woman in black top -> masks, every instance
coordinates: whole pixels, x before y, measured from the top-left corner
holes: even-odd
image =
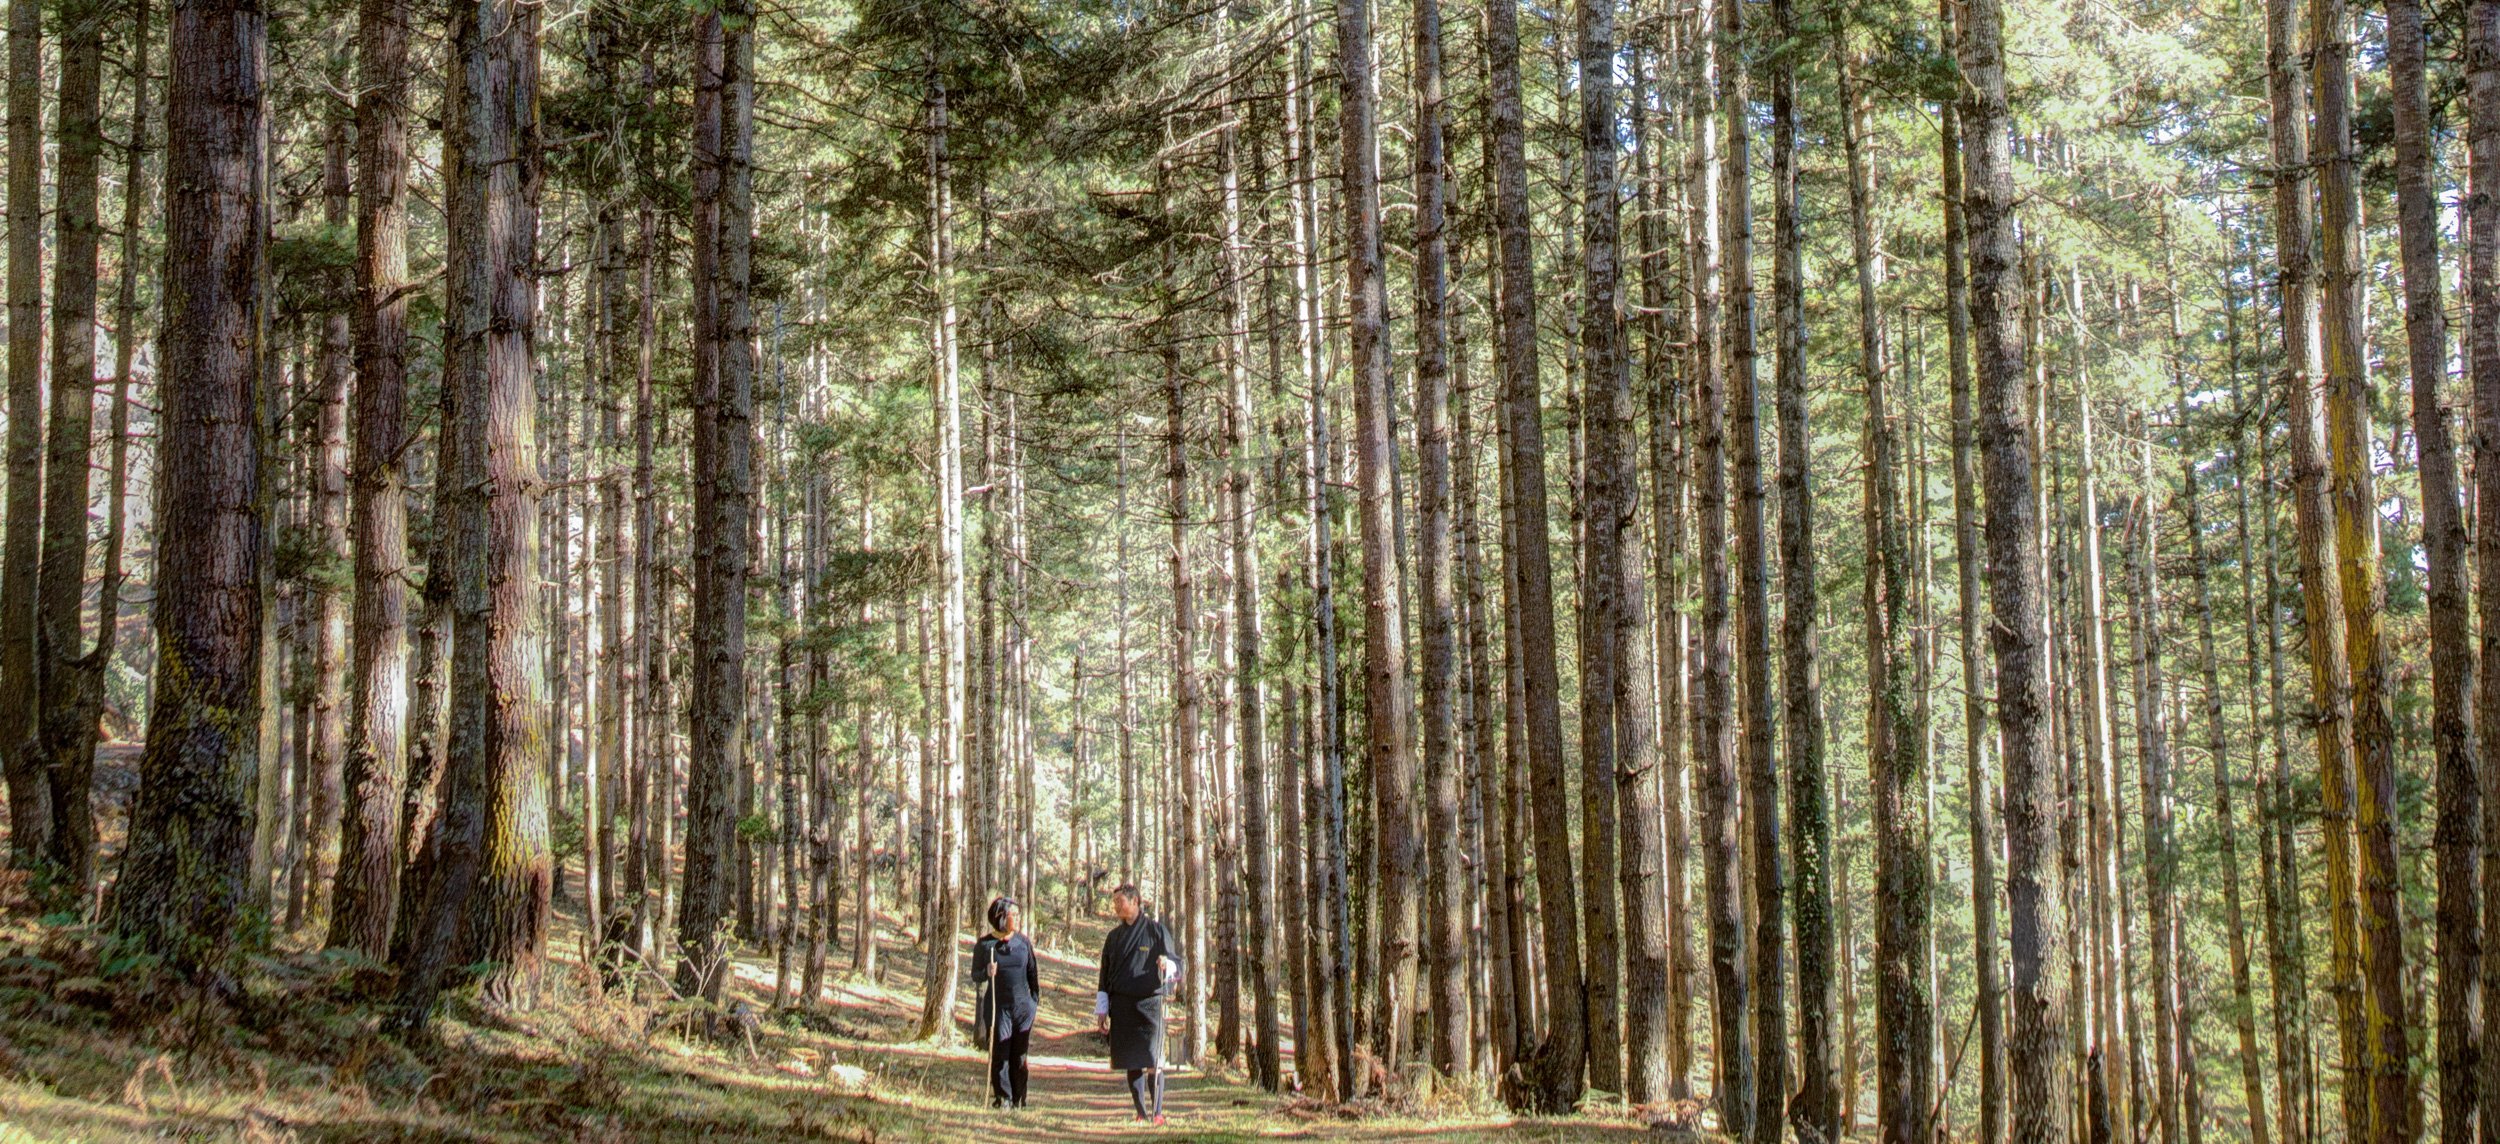
[[[1169,931],[1159,922],[1143,914],[1141,896],[1136,886],[1124,885],[1113,891],[1113,906],[1122,923],[1108,933],[1101,956],[1096,1007],[1099,1029],[1106,1034],[1113,1069],[1125,1069],[1137,1119],[1162,1124],[1163,989],[1178,973],[1181,961]]]
[[[1026,1105],[1028,1076],[1027,1057],[1036,1012],[1039,987],[1038,961],[1028,939],[1021,932],[1017,905],[1012,898],[1000,897],[990,904],[986,913],[993,932],[981,936],[973,950],[972,971],[976,986],[981,990],[977,1011],[983,1018],[982,1033],[989,1048],[993,1106],[1012,1110]]]

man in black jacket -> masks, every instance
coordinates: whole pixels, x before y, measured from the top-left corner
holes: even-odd
[[[1029,1073],[1027,1055],[1038,1009],[1039,985],[1038,960],[1028,938],[1021,932],[1019,907],[1013,898],[1001,896],[988,905],[987,916],[993,932],[983,935],[974,947],[972,965],[974,984],[981,990],[978,1010],[983,1016],[983,1036],[990,1052],[993,1106],[1006,1110],[1022,1109],[1026,1104]]]
[[[1112,1068],[1125,1070],[1137,1119],[1163,1125],[1162,1094],[1163,991],[1177,976],[1182,962],[1169,931],[1159,922],[1144,915],[1138,887],[1125,884],[1113,890],[1113,907],[1121,922],[1106,937],[1101,957],[1095,1010],[1099,1029],[1107,1035]]]

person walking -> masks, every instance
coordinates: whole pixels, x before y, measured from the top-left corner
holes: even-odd
[[[1122,884],[1112,892],[1113,909],[1121,922],[1106,935],[1101,957],[1095,1007],[1098,1029],[1106,1035],[1111,1067],[1125,1071],[1136,1119],[1159,1126],[1163,1124],[1163,1003],[1165,988],[1176,979],[1182,963],[1167,927],[1144,913],[1140,890],[1133,884]]]
[[[992,1107],[1010,1111],[1023,1108],[1027,1104],[1029,1072],[1027,1058],[1039,997],[1038,960],[1028,938],[1021,932],[1019,908],[1014,899],[1002,896],[989,903],[986,916],[992,931],[979,939],[972,953],[972,974],[980,993],[976,1009],[982,1016],[982,1035],[988,1048]]]

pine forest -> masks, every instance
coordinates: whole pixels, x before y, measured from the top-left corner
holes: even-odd
[[[0,1140],[1680,1140],[1777,1144],[2385,1144],[2500,1140],[2500,0],[6,0],[5,392],[0,394]]]

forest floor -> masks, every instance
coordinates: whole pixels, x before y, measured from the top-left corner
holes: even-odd
[[[1011,1115],[984,1109],[985,1058],[971,1043],[971,991],[960,999],[949,1043],[914,1042],[922,964],[907,935],[886,919],[881,975],[849,975],[850,950],[829,955],[828,984],[814,1009],[772,1011],[775,959],[759,947],[742,947],[728,1001],[759,1015],[751,1039],[695,1037],[691,1011],[648,977],[642,988],[602,989],[586,958],[578,906],[559,906],[540,1003],[525,1013],[489,1013],[463,994],[449,995],[429,1033],[406,1038],[381,1032],[389,974],[356,958],[318,952],[312,928],[249,960],[236,993],[222,999],[166,983],[100,955],[87,926],[29,917],[21,883],[0,883],[0,1144],[22,1141],[585,1141],[1243,1141],[1259,1139],[1541,1141],[1665,1138],[1621,1110],[1548,1120],[1513,1118],[1489,1102],[1450,1092],[1429,1110],[1338,1109],[1266,1093],[1223,1074],[1184,1069],[1169,1076],[1165,1128],[1135,1124],[1121,1075],[1107,1069],[1090,1014],[1093,959],[1106,919],[1083,919],[1063,937],[1043,936],[1044,1007],[1032,1047],[1031,1108]]]

